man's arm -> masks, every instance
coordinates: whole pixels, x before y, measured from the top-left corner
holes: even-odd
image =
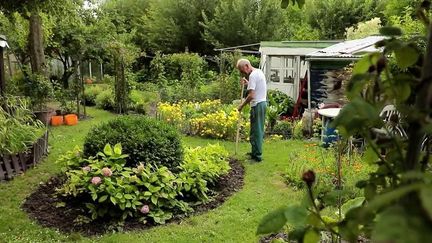
[[[251,90],[253,89],[249,90],[248,89],[248,94],[246,98],[238,107],[238,111],[241,111],[245,105],[249,104],[253,99],[255,96],[255,90]]]

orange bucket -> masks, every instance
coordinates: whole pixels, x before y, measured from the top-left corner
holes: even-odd
[[[54,126],[58,126],[63,125],[63,116],[52,116],[51,119],[51,125]]]
[[[78,119],[77,115],[73,114],[69,114],[64,116],[65,120],[65,124],[71,126],[76,125],[78,123]]]

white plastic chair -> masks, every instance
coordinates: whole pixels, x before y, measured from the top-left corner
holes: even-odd
[[[383,108],[383,109],[380,114],[380,116],[383,120],[385,123],[385,129],[393,135],[397,135],[407,139],[407,135],[401,124],[401,114],[399,113],[394,105],[388,105]]]

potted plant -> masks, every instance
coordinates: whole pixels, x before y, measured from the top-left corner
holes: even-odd
[[[78,118],[76,114],[74,114],[75,110],[76,110],[76,106],[75,102],[73,98],[74,94],[73,95],[73,90],[67,90],[62,88],[58,88],[56,91],[56,100],[60,103],[60,107],[61,113],[57,115],[62,117],[61,118],[61,119],[64,124],[69,125],[76,125],[78,121]]]
[[[24,95],[29,97],[33,111],[34,115],[43,123],[47,125],[51,118],[53,114],[52,110],[48,108],[47,104],[49,100],[53,97],[53,89],[52,85],[48,79],[44,76],[39,74],[26,74],[23,81],[22,87]]]
[[[92,84],[93,83],[93,79],[90,77],[89,77],[85,79],[85,83],[88,84]]]
[[[75,102],[68,100],[70,101],[65,101],[64,106],[63,104],[62,109],[64,116],[64,123],[67,125],[76,125],[78,122],[78,117],[74,112],[76,108]]]

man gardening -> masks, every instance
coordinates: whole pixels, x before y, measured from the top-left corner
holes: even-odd
[[[246,99],[239,105],[238,110],[241,111],[245,105],[250,103],[251,107],[250,118],[250,135],[251,151],[250,155],[252,159],[258,162],[262,161],[262,148],[264,136],[264,130],[266,110],[266,96],[267,92],[266,81],[264,73],[259,69],[253,67],[250,62],[246,59],[239,59],[236,66],[241,73],[245,74],[248,79],[244,78],[243,77],[241,81],[242,85],[247,84],[247,89],[248,93]]]

